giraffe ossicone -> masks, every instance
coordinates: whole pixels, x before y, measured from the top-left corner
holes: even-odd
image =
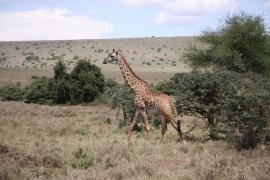
[[[177,112],[174,103],[174,99],[168,95],[157,91],[153,90],[149,84],[140,78],[136,75],[128,64],[125,58],[117,50],[116,52],[114,48],[113,51],[109,54],[107,58],[105,58],[103,64],[114,62],[118,63],[122,74],[126,84],[131,88],[135,95],[134,104],[135,110],[136,110],[131,121],[132,123],[129,130],[128,135],[128,141],[130,141],[132,131],[140,114],[143,117],[144,127],[147,132],[149,138],[149,133],[150,129],[149,124],[147,118],[146,110],[146,106],[150,106],[156,108],[161,116],[162,121],[161,126],[161,132],[162,136],[160,141],[162,142],[167,128],[167,124],[170,123],[175,129],[178,133],[182,142],[183,140],[181,128],[180,121],[176,121],[175,118],[177,116]]]

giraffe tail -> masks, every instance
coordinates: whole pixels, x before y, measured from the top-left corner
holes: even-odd
[[[170,102],[173,114],[174,117],[177,117],[178,113],[176,107],[176,101],[175,97],[171,97],[171,98]],[[174,123],[177,124],[177,127],[179,123],[180,125],[180,121],[178,119],[177,122]],[[179,127],[178,128],[179,130]]]
[[[170,102],[173,114],[174,118],[175,117],[178,115],[176,107],[176,101],[175,97],[171,97],[171,98]]]

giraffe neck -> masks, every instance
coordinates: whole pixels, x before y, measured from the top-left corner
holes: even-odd
[[[126,84],[133,90],[135,91],[138,90],[139,86],[144,85],[142,86],[148,85],[145,81],[141,80],[133,71],[130,67],[127,62],[123,56],[121,56],[121,58],[119,62],[119,66],[124,79],[125,79]]]

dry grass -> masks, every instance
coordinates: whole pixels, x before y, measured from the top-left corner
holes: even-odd
[[[114,179],[265,179],[269,179],[270,173],[270,155],[268,147],[259,147],[257,150],[238,152],[224,142],[210,142],[205,143],[197,142],[190,142],[185,146],[180,143],[176,143],[177,135],[171,128],[166,136],[164,144],[159,143],[160,134],[159,130],[155,129],[151,131],[151,142],[147,141],[144,133],[134,133],[130,145],[126,141],[126,129],[118,129],[118,123],[114,118],[115,112],[104,105],[74,106],[48,106],[27,104],[15,102],[0,102],[0,179]]]

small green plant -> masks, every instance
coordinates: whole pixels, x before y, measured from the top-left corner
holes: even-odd
[[[5,57],[0,57],[0,63],[6,62],[7,60],[8,59],[4,56]]]
[[[77,55],[76,54],[73,58],[73,60],[79,60],[81,58]]]
[[[97,51],[99,53],[105,52],[104,51],[104,50],[99,48]]]
[[[27,53],[27,54],[25,58],[26,61],[29,62],[35,62],[33,61],[39,62],[40,60],[39,61],[39,56],[38,56],[31,52]]]
[[[74,152],[73,153],[73,154],[75,158],[75,162],[73,164],[72,162],[72,167],[75,168],[83,169],[87,169],[91,166],[92,166],[94,162],[94,158],[90,157],[89,157],[84,153],[82,148],[80,148]]]

